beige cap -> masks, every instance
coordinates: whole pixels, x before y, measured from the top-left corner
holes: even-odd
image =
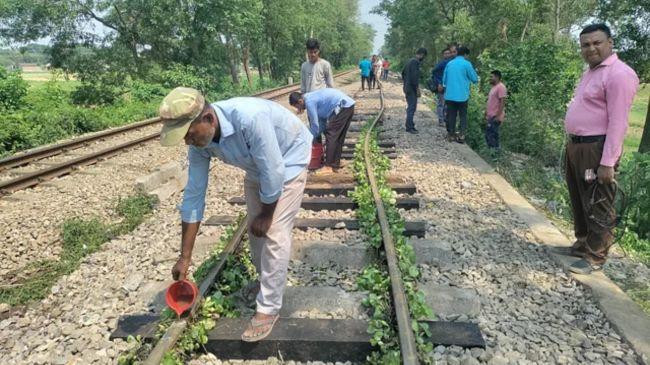
[[[205,105],[205,100],[202,94],[196,89],[184,87],[177,87],[170,92],[163,100],[159,108],[159,115],[162,120],[163,126],[161,132],[161,144],[164,146],[173,146],[179,144],[185,137],[192,121],[200,115]]]

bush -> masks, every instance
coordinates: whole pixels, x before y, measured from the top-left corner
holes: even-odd
[[[573,43],[554,43],[534,38],[522,43],[517,43],[508,47],[484,51],[480,57],[482,82],[484,89],[489,90],[489,75],[492,70],[497,69],[501,71],[510,95],[526,95],[534,100],[536,108],[536,115],[547,114],[547,119],[554,120],[564,117],[566,106],[572,97],[575,86],[582,72],[583,63]]]
[[[78,105],[91,106],[112,104],[128,91],[127,85],[128,79],[122,74],[118,72],[97,72],[99,73],[84,74],[81,79],[81,85],[77,87],[71,96],[72,102]]]
[[[167,91],[162,85],[143,82],[141,81],[134,81],[131,86],[131,95],[133,99],[139,101],[148,102],[154,100],[160,100],[166,95]]]
[[[30,148],[35,145],[35,140],[33,131],[24,119],[23,115],[14,113],[15,114],[7,114],[2,117],[2,126],[0,129],[0,157],[6,154],[21,150]]]
[[[564,148],[564,129],[563,122],[567,104],[572,96],[575,85],[581,74],[582,62],[573,46],[568,43],[553,44],[543,40],[533,39],[525,42],[494,50],[487,50],[479,56],[482,87],[485,93],[473,92],[469,110],[470,124],[468,134],[468,143],[475,148],[484,145],[483,138],[484,128],[483,114],[488,91],[491,86],[488,82],[491,70],[498,69],[503,73],[503,80],[508,89],[508,98],[506,104],[506,119],[501,129],[501,144],[504,149],[534,157],[547,166],[559,166],[561,161]]]
[[[159,102],[151,102],[147,103],[135,101],[129,103],[121,102],[101,108],[84,108],[72,105],[65,101],[59,101],[60,95],[55,92],[50,99],[43,99],[30,106],[30,110],[21,110],[4,114],[0,131],[0,156],[50,143],[77,134],[98,131],[111,127],[118,126],[154,116]]]
[[[650,191],[650,154],[635,153],[625,159],[621,165],[620,183],[622,188],[626,195],[626,227],[637,234],[642,239],[650,239],[650,198],[648,198]]]
[[[27,92],[28,85],[21,77],[19,72],[8,72],[4,67],[0,66],[0,111],[12,110],[20,108],[23,104],[23,99]]]
[[[561,165],[564,148],[564,141],[565,137],[563,119],[553,116],[549,113],[540,112],[538,104],[539,100],[536,96],[525,91],[519,94],[512,94],[507,102],[506,120],[501,130],[502,146],[513,152],[522,153],[535,158],[542,162],[546,166],[557,166]]]
[[[211,76],[206,74],[192,65],[188,65],[174,64],[171,68],[163,71],[160,74],[157,81],[167,88],[172,89],[179,86],[191,87],[196,89],[205,94],[213,90],[218,83]]]
[[[82,82],[82,84],[75,89],[71,95],[71,99],[74,104],[87,106],[94,105],[102,105],[111,104],[116,101],[120,94],[120,91],[116,88],[114,86],[102,83],[92,83]]]

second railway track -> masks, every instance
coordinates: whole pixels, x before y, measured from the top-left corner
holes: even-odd
[[[160,122],[160,118],[156,117],[105,131],[73,139],[60,143],[35,149],[10,156],[0,160],[0,196],[10,194],[18,190],[32,187],[51,179],[68,174],[81,166],[90,165],[139,145],[158,138],[161,133],[157,131],[126,140],[120,140],[107,147],[103,147],[102,141],[109,138],[113,139],[122,135],[150,130]],[[277,99],[299,89],[298,83],[263,91],[252,96],[270,99]],[[92,152],[79,155],[77,150],[90,145],[97,147]],[[334,78],[340,78],[351,75],[355,70],[338,73]],[[45,165],[36,169],[19,171],[18,168],[32,167],[34,164]],[[45,160],[52,157],[53,161]]]
[[[248,320],[246,314],[240,318],[219,318],[214,329],[209,332],[203,349],[223,360],[265,360],[270,357],[277,357],[287,361],[364,362],[377,347],[373,345],[368,328],[372,315],[362,304],[369,294],[357,289],[355,284],[347,288],[335,285],[328,279],[299,278],[295,281],[290,278],[279,320],[269,337],[257,343],[244,343],[239,338]],[[291,256],[290,273],[300,271],[300,266],[307,266],[310,272],[326,271],[339,274],[345,273],[354,284],[367,264],[381,261],[378,251],[365,248],[366,237],[359,240],[352,238],[350,232],[361,229],[358,219],[338,219],[302,218],[295,221],[295,230],[334,230],[337,240],[320,241],[294,240]],[[401,355],[400,364],[415,364],[419,363],[416,340],[412,328],[413,319],[409,311],[407,298],[392,234],[374,174],[368,143],[372,127],[367,132],[363,149],[366,171],[377,211],[390,283],[390,299]],[[336,179],[309,175],[301,210],[321,211],[326,210],[337,212],[356,209],[355,204],[346,195],[357,184],[350,174],[341,174]],[[432,335],[426,340],[436,344],[484,347],[484,342],[475,324],[436,322],[431,319],[420,322],[431,327]],[[122,317],[111,338],[125,338],[131,335],[139,335],[147,341],[154,339],[159,316],[147,314]],[[176,321],[169,327],[144,360],[144,364],[159,364],[169,350],[173,348],[199,308],[198,302],[192,310],[190,316]],[[222,252],[217,263],[203,281],[199,283],[201,296],[207,297],[222,273],[226,258],[243,247],[245,218]],[[396,206],[405,209],[418,209],[419,203],[413,196],[417,191],[415,186],[396,177],[388,177],[388,184],[400,195],[396,200]],[[384,110],[383,95],[380,91],[380,108],[358,116],[347,136],[346,149],[358,142],[362,125],[367,122],[368,115],[375,114],[371,123],[373,127],[381,124]],[[415,246],[416,253],[426,249],[426,244],[416,245],[425,236],[426,224],[421,221],[406,222],[404,233]],[[232,224],[236,218],[220,216],[207,219],[204,226]],[[387,155],[394,154],[392,142],[380,136],[379,144]],[[229,199],[230,204],[241,204],[241,197]],[[240,304],[243,312],[251,303]],[[433,292],[426,295],[436,296]]]

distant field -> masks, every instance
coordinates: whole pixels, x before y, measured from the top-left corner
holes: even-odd
[[[53,78],[54,74],[52,72],[45,70],[40,71],[23,71],[21,74],[23,79],[28,82],[32,85],[37,85],[49,81]],[[59,81],[67,83],[75,80],[74,76],[69,75],[67,81],[61,73],[57,75]]]
[[[24,80],[29,81],[47,81],[51,79],[53,74],[48,71],[40,71],[38,72],[22,72],[22,76]]]
[[[624,144],[624,148],[625,152],[634,152],[638,149],[643,131],[648,107],[648,102],[650,95],[650,84],[642,84],[633,104],[629,120],[629,127]]]

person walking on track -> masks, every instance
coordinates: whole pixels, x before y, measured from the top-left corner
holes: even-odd
[[[490,83],[492,86],[489,92],[485,111],[486,127],[485,136],[488,147],[494,149],[498,150],[500,146],[499,129],[505,118],[505,105],[507,94],[507,90],[502,81],[502,73],[498,70],[493,70],[491,73]]]
[[[315,138],[320,137],[321,133],[325,133],[325,167],[316,173],[321,174],[333,173],[341,167],[340,163],[342,151],[346,134],[354,114],[354,109],[355,101],[344,93],[336,89],[329,88],[305,94],[294,92],[290,94],[289,101],[292,106],[296,108],[297,112],[301,113],[306,110],[309,120],[310,130]]]
[[[253,264],[259,275],[259,285],[256,300],[256,312],[241,336],[242,340],[249,342],[259,341],[269,334],[278,318],[286,282],[294,220],[300,208],[307,177],[306,167],[310,159],[312,134],[294,114],[277,103],[258,98],[240,97],[208,104],[198,90],[180,87],[173,90],[163,99],[159,112],[162,121],[161,142],[162,146],[174,146],[184,141],[188,146],[189,176],[179,208],[182,222],[181,254],[171,271],[174,280],[186,278],[197,233],[204,214],[206,193],[211,160],[215,157],[227,164],[239,167],[247,172],[243,182],[248,216],[248,233]]]
[[[370,72],[368,80],[370,90],[374,89],[376,84],[376,77],[377,77],[375,72],[376,70],[375,66],[377,57],[376,55],[372,55],[370,61]]]
[[[382,66],[383,64],[381,58],[378,56],[374,56],[375,58],[373,62],[373,72],[374,76],[372,81],[372,85],[374,89],[375,87],[379,88],[379,83],[381,79],[382,70]]]
[[[415,57],[409,60],[404,67],[402,72],[403,88],[407,103],[405,127],[408,133],[416,134],[418,133],[413,120],[417,105],[417,100],[421,95],[419,84],[420,72],[420,64],[427,54],[427,50],[424,48],[419,48],[416,53]]]
[[[466,46],[461,46],[457,48],[458,55],[450,61],[446,66],[443,73],[443,79],[444,97],[447,109],[447,140],[451,142],[455,140],[459,143],[464,143],[465,139],[465,133],[467,129],[467,113],[468,101],[470,94],[470,83],[478,83],[478,77],[472,65],[466,58],[469,56],[470,51]],[[456,116],[459,115],[460,123],[460,132],[456,135]]]
[[[389,71],[390,67],[390,63],[388,59],[389,58],[384,58],[383,62],[382,63],[382,80],[386,81],[388,78]]]
[[[361,82],[362,90],[365,90],[365,84],[367,84],[368,88],[369,91],[370,89],[370,77],[372,66],[372,64],[370,60],[366,57],[365,57],[359,62],[359,67],[361,75]]]
[[[446,125],[446,109],[444,95],[444,90],[442,80],[444,71],[446,66],[452,58],[452,54],[450,48],[445,48],[442,53],[443,59],[439,62],[436,65],[432,70],[431,75],[433,90],[436,94],[437,98],[436,105],[436,113],[438,118],[438,122],[440,126]]]
[[[616,224],[616,214],[614,204],[617,188],[614,176],[622,151],[623,142],[628,126],[628,117],[634,97],[638,90],[639,80],[634,70],[618,58],[617,54],[613,53],[613,41],[610,29],[604,24],[592,24],[583,29],[579,37],[581,52],[583,58],[589,67],[583,74],[568,108],[565,119],[565,129],[568,135],[568,141],[566,147],[566,178],[574,219],[574,229],[576,240],[568,253],[582,258],[570,267],[570,271],[582,274],[588,274],[595,270],[600,270],[607,259],[609,249],[614,242],[613,229]]]
[[[311,38],[306,41],[308,60],[302,63],[301,70],[301,92],[305,93],[316,90],[322,89],[327,87],[330,88],[334,87],[334,83],[332,69],[330,63],[320,57],[320,44],[318,40]]]

